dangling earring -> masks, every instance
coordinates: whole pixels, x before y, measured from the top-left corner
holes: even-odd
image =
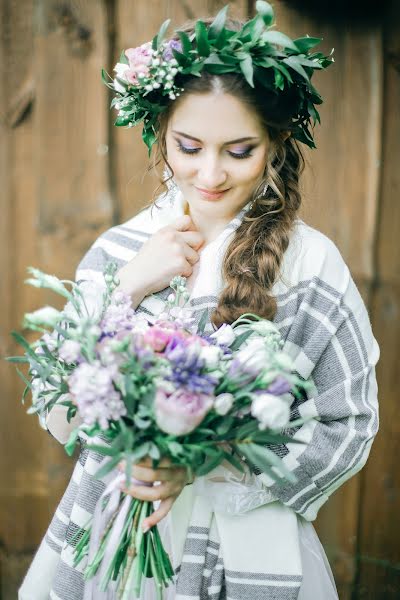
[[[178,186],[174,180],[171,176],[172,172],[166,164],[163,171],[163,174],[164,180],[167,179],[166,183],[168,190],[167,194],[168,194],[170,204],[171,208],[174,203],[174,200],[179,190]]]

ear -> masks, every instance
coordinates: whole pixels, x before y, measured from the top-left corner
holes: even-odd
[[[282,140],[284,141],[290,137],[291,133],[291,131],[282,131],[281,134]]]

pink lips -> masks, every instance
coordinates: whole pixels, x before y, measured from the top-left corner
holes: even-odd
[[[224,190],[218,191],[206,190],[195,186],[202,196],[206,198],[212,199],[221,197],[223,194],[227,192],[230,188]]]

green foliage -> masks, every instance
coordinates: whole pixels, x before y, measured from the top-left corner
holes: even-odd
[[[327,68],[333,61],[333,57],[311,51],[322,39],[308,36],[293,40],[285,34],[274,29],[274,12],[272,6],[263,0],[255,2],[256,15],[237,32],[226,27],[228,4],[220,10],[211,25],[207,25],[201,20],[196,21],[194,36],[178,30],[173,37],[181,42],[181,50],[173,49],[172,53],[177,63],[180,85],[174,83],[172,91],[178,93],[184,89],[186,77],[200,76],[203,70],[216,75],[230,73],[241,73],[249,85],[253,87],[261,85],[283,95],[289,90],[293,99],[293,109],[291,130],[293,137],[311,147],[315,147],[310,127],[321,121],[314,105],[323,102],[310,81],[314,71]],[[150,93],[144,85],[131,85],[119,78],[115,78],[126,89],[126,93],[117,92],[117,99],[133,99],[134,110],[121,109],[115,122],[116,126],[130,126],[143,123],[142,137],[150,153],[158,135],[158,114],[166,109],[171,98],[171,89],[160,86]],[[162,53],[166,43],[164,39],[170,21],[166,20],[162,25],[159,32],[153,39],[152,50]],[[119,61],[124,64],[129,63],[123,52]],[[102,70],[102,80],[109,87],[114,87],[104,79],[106,71]]]

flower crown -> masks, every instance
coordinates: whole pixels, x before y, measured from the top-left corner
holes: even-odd
[[[307,36],[293,40],[286,35],[273,29],[274,13],[270,4],[262,0],[256,0],[256,16],[236,31],[225,27],[228,5],[221,9],[209,27],[201,20],[196,21],[193,35],[189,35],[183,31],[176,30],[177,37],[168,41],[164,39],[170,20],[165,21],[152,41],[135,48],[129,48],[121,53],[120,60],[114,68],[116,75],[114,79],[102,68],[102,81],[116,93],[110,105],[119,111],[114,125],[131,127],[143,122],[142,136],[150,155],[152,146],[157,140],[159,114],[165,110],[171,101],[175,100],[185,88],[185,80],[194,76],[200,76],[203,71],[213,74],[240,73],[251,87],[260,87],[290,102],[290,130],[293,137],[311,147],[315,147],[311,129],[320,118],[315,105],[322,104],[322,98],[310,81],[314,70],[327,68],[334,61],[331,50],[329,57],[319,52],[310,52],[322,39]],[[113,82],[106,80],[106,74]]]

